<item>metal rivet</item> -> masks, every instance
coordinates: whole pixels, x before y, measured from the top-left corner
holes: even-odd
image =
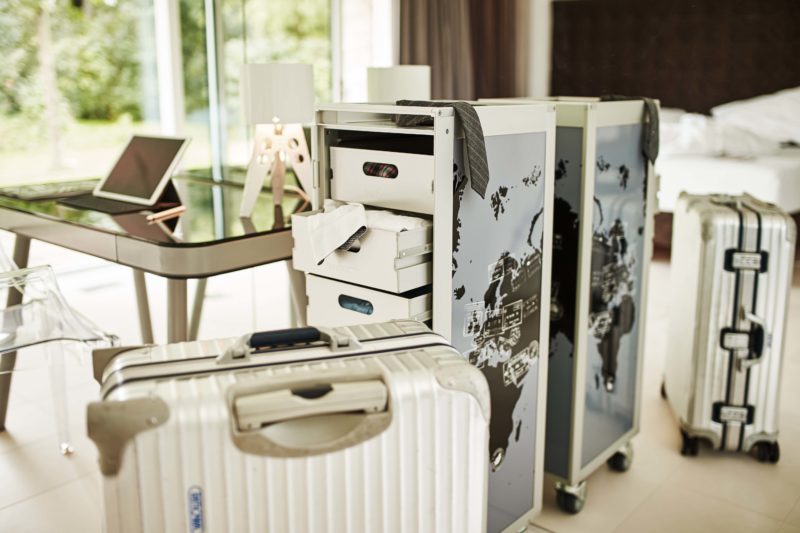
[[[492,453],[491,460],[492,470],[495,471],[497,470],[503,461],[505,452],[503,448],[498,448]]]

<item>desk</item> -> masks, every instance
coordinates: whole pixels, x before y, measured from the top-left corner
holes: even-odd
[[[216,183],[191,174],[172,179],[187,210],[178,218],[158,225],[148,225],[142,213],[114,216],[94,211],[74,209],[51,201],[24,201],[0,196],[0,229],[15,233],[14,261],[22,268],[27,266],[30,241],[35,239],[134,268],[143,341],[153,342],[143,272],[167,278],[167,342],[183,341],[196,336],[205,282],[208,277],[292,258],[292,240],[290,226],[290,214],[307,208],[307,204],[298,196],[287,192],[281,206],[273,206],[271,193],[263,191],[250,220],[243,220],[238,217],[242,186],[232,183]],[[187,279],[199,279],[191,328],[188,327]],[[10,374],[0,375],[0,429],[4,419],[6,398],[10,384]],[[298,299],[303,280],[290,267],[295,313],[301,310]]]

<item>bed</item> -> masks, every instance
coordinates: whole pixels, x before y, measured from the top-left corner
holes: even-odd
[[[745,160],[725,157],[694,155],[670,155],[659,158],[656,168],[659,179],[658,204],[660,212],[671,213],[681,191],[699,194],[714,193],[740,194],[745,192],[753,196],[780,206],[784,210],[791,213],[800,213],[800,148],[788,148],[776,153]]]
[[[662,106],[707,115],[718,105],[800,86],[800,70],[797,66],[797,51],[800,47],[800,2],[792,0],[669,0],[552,0],[553,25],[551,95],[611,94],[647,95],[660,99]],[[656,244],[669,244],[670,213],[680,192],[737,194],[745,192],[776,204],[800,217],[800,148],[778,150],[746,159],[703,155],[669,154],[659,156],[656,169],[660,178],[659,207],[665,213],[657,217]]]

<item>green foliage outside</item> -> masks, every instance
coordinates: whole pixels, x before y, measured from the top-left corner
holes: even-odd
[[[20,113],[33,120],[40,119],[43,109],[43,99],[39,68],[39,27],[42,11],[49,4],[53,54],[56,66],[58,90],[70,116],[79,119],[97,119],[114,120],[126,113],[136,120],[141,119],[140,56],[137,31],[139,18],[145,13],[143,1],[123,1],[114,7],[98,0],[88,0],[85,7],[77,8],[67,1],[45,2],[38,0],[2,0],[8,6],[0,11],[0,56],[9,59],[0,62],[0,112],[9,115]]]
[[[130,132],[157,129],[158,107],[155,34],[153,0],[84,0],[78,8],[73,0],[0,0],[0,184],[34,168],[48,178],[84,175],[93,162],[111,160]],[[246,129],[239,121],[239,76],[241,63],[279,61],[313,63],[317,99],[330,100],[331,91],[330,0],[221,0],[223,75],[229,142],[246,142]],[[208,67],[206,53],[206,19],[203,0],[179,0],[186,115],[189,129],[208,128]],[[49,141],[40,55],[40,41],[45,8],[48,14],[51,43],[50,52],[56,72],[57,114],[64,161],[68,167],[63,174],[47,173],[44,155],[54,150]],[[207,144],[192,131],[195,151]],[[230,127],[243,130],[231,133]]]

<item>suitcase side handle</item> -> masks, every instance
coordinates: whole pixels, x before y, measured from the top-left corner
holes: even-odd
[[[744,318],[752,323],[753,327],[749,330],[738,330],[731,328],[722,328],[720,335],[720,348],[727,350],[733,350],[737,352],[736,367],[738,371],[744,371],[761,362],[767,338],[764,321],[756,315],[750,312],[744,312]]]
[[[766,337],[765,322],[758,316],[749,312],[745,312],[745,318],[753,324],[751,335],[751,342],[750,349],[748,353],[748,358],[744,359],[737,359],[737,364],[740,371],[748,369],[756,364],[760,363],[763,357],[764,346]]]
[[[288,348],[320,342],[330,347],[331,351],[339,351],[345,349],[360,349],[360,344],[353,336],[341,333],[329,328],[303,327],[260,332],[245,335],[241,337],[216,359],[217,364],[228,364],[248,359],[252,353],[265,349]]]
[[[392,417],[388,387],[380,375],[357,373],[355,375],[338,377],[328,373],[309,378],[262,386],[231,387],[228,397],[231,420],[231,436],[234,443],[244,453],[273,457],[305,457],[329,453],[351,447],[376,436],[388,428]]]

